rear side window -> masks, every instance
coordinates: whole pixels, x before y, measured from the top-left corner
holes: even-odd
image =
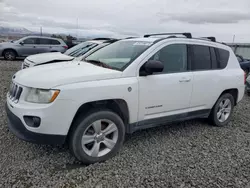
[[[60,45],[60,42],[57,40],[51,40],[51,44],[54,45]]]
[[[60,45],[60,42],[57,40],[44,38],[40,38],[38,39],[41,45]]]
[[[196,45],[192,45],[193,53],[192,65],[191,66],[192,70],[208,70],[212,69],[212,63],[210,53],[210,48],[208,46]]]
[[[40,40],[40,44],[45,45],[49,45],[51,43],[50,39],[47,39],[43,38],[45,39],[41,38],[38,40]]]
[[[222,49],[217,48],[216,50],[217,52],[217,58],[218,64],[220,69],[224,69],[227,65],[229,58],[229,51]]]

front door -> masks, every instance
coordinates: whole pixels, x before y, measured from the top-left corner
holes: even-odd
[[[38,42],[37,38],[29,38],[25,39],[20,45],[20,49],[19,52],[21,56],[27,56],[32,55],[37,53],[37,50]]]
[[[188,72],[187,63],[188,65],[187,45],[183,44],[172,44],[162,48],[155,54],[149,60],[156,60],[160,61],[164,64],[164,68],[163,72],[151,75],[138,77],[139,81],[139,111],[138,120],[145,122],[150,119],[151,122],[154,119],[160,119],[167,116],[177,115],[184,114],[189,111],[189,108],[192,90],[193,76],[193,72]]]

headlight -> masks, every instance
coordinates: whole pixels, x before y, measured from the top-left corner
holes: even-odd
[[[29,92],[26,98],[27,103],[28,102],[37,103],[50,103],[54,101],[56,99],[60,92],[59,90],[52,90],[38,89],[32,88]]]

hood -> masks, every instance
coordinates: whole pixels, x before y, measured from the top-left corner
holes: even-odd
[[[49,53],[44,53],[33,55],[28,56],[27,59],[29,61],[37,65],[37,64],[41,64],[50,62],[55,61],[69,61],[74,59],[75,58],[70,56],[60,53],[62,52],[51,52]]]
[[[13,42],[14,43],[10,42],[4,42],[0,43],[0,49],[4,49],[10,47],[16,46],[17,44]]]
[[[97,66],[92,64],[81,61],[77,61],[73,62],[64,62],[56,63],[40,66],[34,67],[29,69],[25,69],[18,71],[15,75],[14,81],[21,85],[29,87],[39,88],[44,89],[49,89],[61,85],[74,83],[81,82],[101,80],[110,79],[114,78],[121,77],[122,72]]]
[[[9,44],[13,42],[11,42],[0,42],[0,45]]]

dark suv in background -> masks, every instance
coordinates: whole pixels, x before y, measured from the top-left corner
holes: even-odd
[[[15,41],[0,43],[0,56],[2,56],[7,60],[13,60],[17,58],[15,57],[24,57],[35,54],[49,52],[65,52],[68,48],[68,47],[62,39],[46,37],[38,36],[28,36],[30,37],[25,37]]]

